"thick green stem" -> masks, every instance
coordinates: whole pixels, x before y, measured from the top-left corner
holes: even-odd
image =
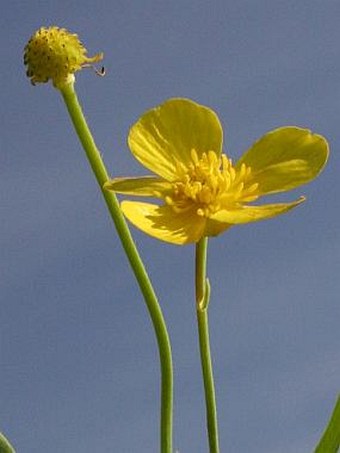
[[[195,281],[196,285],[196,305],[198,328],[200,351],[202,372],[204,385],[206,408],[207,425],[210,453],[219,453],[218,427],[217,416],[214,381],[210,347],[208,317],[208,309],[210,294],[210,289],[209,282],[206,277],[207,244],[208,242],[207,238],[203,238],[196,244],[196,277]]]
[[[110,179],[100,154],[97,148],[84,116],[72,83],[62,87],[60,90],[80,141],[85,151],[102,193],[124,249],[142,293],[153,324],[157,340],[160,358],[161,374],[161,453],[172,453],[172,428],[173,406],[173,373],[171,348],[168,333],[161,309],[149,278],[122,213],[116,195],[112,192],[107,191],[103,189],[103,184]]]

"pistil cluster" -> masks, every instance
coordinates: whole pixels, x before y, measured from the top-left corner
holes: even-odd
[[[79,39],[77,35],[69,32],[65,29],[53,26],[51,27],[42,27],[33,34],[26,46],[24,52],[24,63],[27,67],[26,75],[30,78],[33,85],[37,83],[45,83],[51,80],[56,88],[61,88],[64,84],[72,82],[74,78],[73,74],[85,67],[102,60],[104,54],[100,53],[92,57],[87,57],[87,51]]]

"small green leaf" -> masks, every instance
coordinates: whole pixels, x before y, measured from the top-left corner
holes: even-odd
[[[332,414],[327,426],[323,434],[319,443],[313,453],[336,453],[339,451],[340,443],[340,397],[339,395]]]

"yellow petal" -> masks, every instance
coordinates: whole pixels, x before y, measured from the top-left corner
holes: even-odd
[[[104,184],[104,189],[109,190],[116,191],[114,192],[125,194],[137,196],[144,196],[149,197],[164,198],[167,194],[172,188],[171,184],[164,180],[160,178],[149,176],[144,177],[126,178],[116,178],[111,180]]]
[[[122,211],[129,221],[145,233],[153,237],[166,242],[179,245],[184,245],[190,243],[197,242],[203,236],[206,219],[200,217],[192,211],[186,211],[185,213],[177,214],[168,206],[158,206],[154,204],[130,201],[123,201],[121,204]]]
[[[328,144],[324,137],[316,134],[312,134],[309,130],[296,127],[282,127],[268,133],[255,143],[242,157],[236,164],[236,169],[240,168],[241,164],[244,163],[252,169],[252,174],[249,184],[255,182],[259,184],[258,192],[260,195],[290,190],[308,182],[314,179],[321,171],[327,162],[328,154]]]
[[[233,225],[227,222],[213,220],[212,218],[207,219],[207,220],[204,232],[204,236],[216,236],[224,232],[228,229]]]
[[[159,106],[148,111],[133,125],[129,132],[128,141],[129,147],[138,161],[153,172],[170,181],[176,180],[177,174],[177,162],[180,162],[187,167],[191,161],[191,150],[195,149],[199,158],[204,152],[213,151],[220,155],[222,147],[222,138],[223,134],[221,125],[217,116],[212,110],[187,99],[174,98],[167,101]]]
[[[286,203],[270,204],[259,206],[242,206],[238,209],[232,210],[222,210],[218,212],[211,216],[211,219],[217,221],[221,222],[225,224],[240,224],[258,221],[268,219],[279,215],[289,211],[305,201],[305,197],[301,197],[301,198],[295,201],[290,203]]]

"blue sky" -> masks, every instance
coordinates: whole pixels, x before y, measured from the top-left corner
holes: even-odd
[[[339,390],[340,363],[339,346],[340,240],[339,236],[340,56],[340,3],[336,0],[154,1],[4,1],[0,21],[2,65],[0,183],[0,305],[1,327],[0,350],[0,426],[21,453],[158,452],[159,367],[155,342],[148,315],[81,148],[75,136],[58,92],[49,85],[32,87],[25,75],[22,59],[24,45],[35,30],[44,25],[59,25],[79,34],[91,54],[104,51],[107,77],[97,78],[90,69],[77,75],[77,90],[98,145],[112,176],[144,174],[130,154],[126,144],[128,129],[144,111],[172,96],[186,96],[217,111],[225,131],[224,150],[235,159],[268,130],[285,125],[299,125],[328,137],[331,150],[329,164],[318,180],[280,199],[293,199],[304,193],[308,202],[283,217],[238,228],[210,241],[208,271],[212,286],[210,317],[222,451],[230,453],[310,453],[324,427]],[[204,407],[196,331],[193,285],[193,246],[180,247],[163,244],[132,229],[158,294],[172,340],[175,369],[175,409],[174,446],[182,453],[207,453]]]

